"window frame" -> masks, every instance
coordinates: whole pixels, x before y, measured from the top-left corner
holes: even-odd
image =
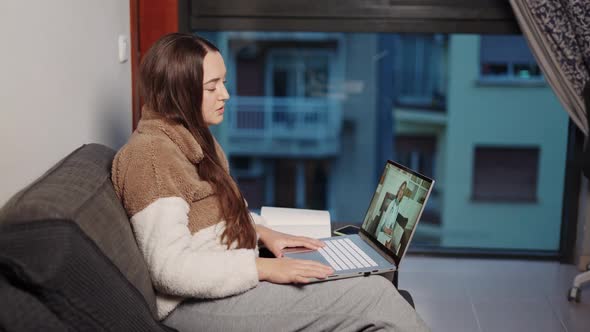
[[[191,0],[178,0],[178,27],[180,32],[225,30],[244,31],[278,31],[369,32],[415,33],[522,34],[508,0],[390,0],[385,3],[378,0],[322,0],[309,3],[310,7],[302,8],[300,0],[282,0],[279,6],[276,0],[219,0],[214,2]],[[437,256],[468,257],[497,257],[539,259],[558,259],[563,262],[574,262],[574,243],[579,209],[578,205],[581,171],[578,160],[583,144],[583,135],[570,119],[567,145],[566,170],[563,198],[560,247],[559,252],[499,250],[440,248],[433,249],[423,248],[412,250],[417,253],[426,253]],[[497,84],[484,81],[475,83],[482,85]],[[546,84],[542,83],[523,83],[527,86],[534,84]],[[523,85],[522,81],[511,84]]]
[[[386,2],[379,0],[322,0],[303,3],[299,0],[281,0],[279,5],[276,0],[253,0],[249,1],[233,0],[201,1],[197,0],[179,0],[179,16],[182,15],[180,31],[203,30],[307,31],[344,32],[449,33],[498,33],[502,34],[521,33],[508,0],[390,0]]]

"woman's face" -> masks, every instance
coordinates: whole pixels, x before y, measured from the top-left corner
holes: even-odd
[[[223,120],[225,102],[229,99],[229,94],[225,86],[226,68],[222,57],[219,52],[211,51],[206,54],[203,61],[203,90],[202,111],[204,120],[207,126],[220,124]]]

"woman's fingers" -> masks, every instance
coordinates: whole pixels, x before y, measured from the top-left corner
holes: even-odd
[[[298,271],[299,275],[303,276],[307,278],[311,278],[324,279],[330,275],[330,273],[326,273],[325,271],[314,269],[302,269]]]
[[[285,258],[276,258],[272,259],[258,258],[257,261],[257,267],[259,270],[259,276],[260,280],[265,280],[276,283],[310,283],[310,278],[323,279],[333,273],[332,268],[328,266],[315,261],[295,259]]]
[[[267,247],[275,257],[280,258],[284,257],[283,256],[282,250],[283,248],[279,246],[273,246],[271,247]]]
[[[307,237],[302,237],[303,239],[304,240],[310,243],[319,247],[324,247],[325,245],[325,243],[324,242],[320,240]]]
[[[328,275],[334,273],[333,269],[329,266],[320,263],[315,261],[307,260],[296,260],[296,262],[299,266],[301,269],[317,271],[321,273],[326,274]]]
[[[321,241],[316,239],[305,237],[293,237],[287,240],[287,246],[292,247],[300,246],[316,250],[326,245]]]

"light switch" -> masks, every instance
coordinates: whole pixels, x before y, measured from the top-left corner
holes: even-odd
[[[124,35],[119,35],[118,40],[118,55],[119,61],[120,63],[124,63],[129,59],[128,44],[128,37]]]

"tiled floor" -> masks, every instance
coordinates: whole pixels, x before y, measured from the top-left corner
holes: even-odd
[[[476,259],[438,258],[416,256],[407,256],[402,263],[399,278],[399,288],[408,290],[412,294],[418,312],[431,328],[433,332],[474,332],[545,331],[590,332],[590,284],[582,290],[582,300],[580,304],[569,303],[566,298],[567,292],[572,284],[573,278],[579,271],[572,265],[564,265],[554,262],[538,261]]]

